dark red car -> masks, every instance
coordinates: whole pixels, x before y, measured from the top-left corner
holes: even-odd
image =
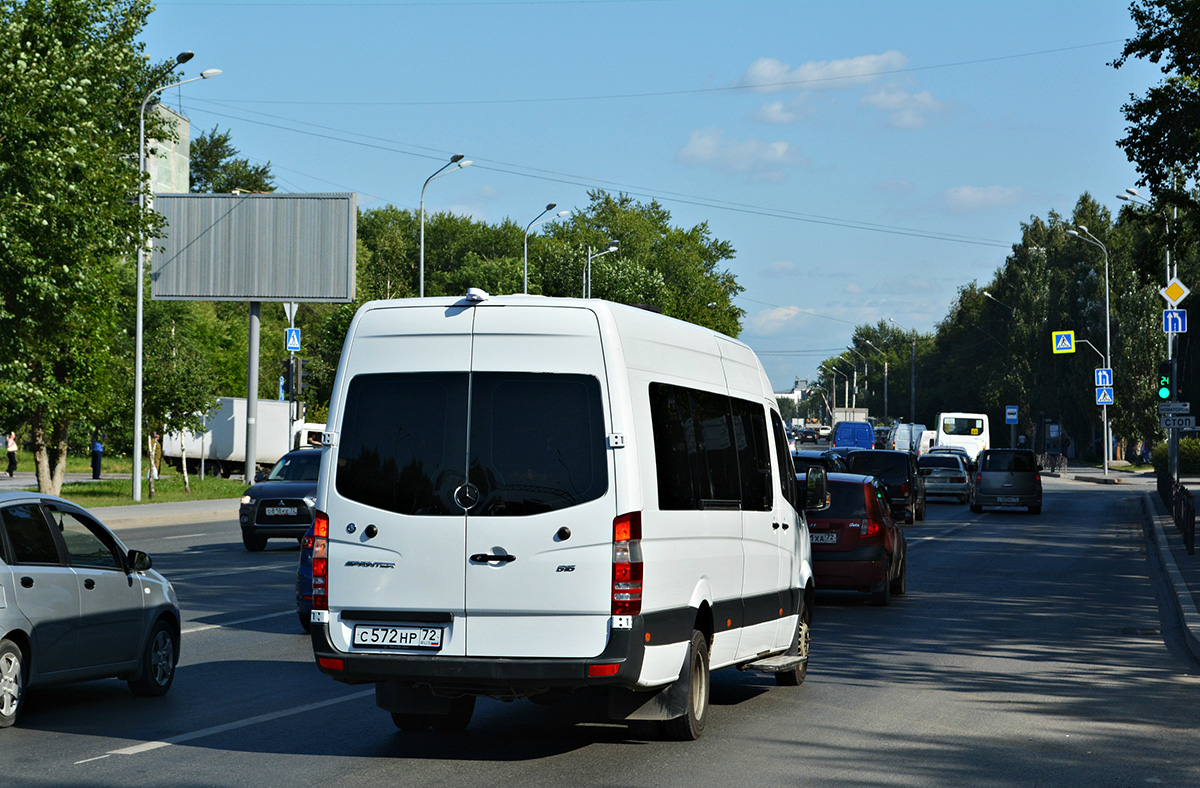
[[[888,605],[892,594],[903,595],[906,591],[906,543],[902,527],[892,516],[886,488],[876,477],[855,474],[829,473],[828,477],[829,507],[823,511],[807,513],[815,578],[818,590],[827,589],[856,590],[870,593],[873,605]]]

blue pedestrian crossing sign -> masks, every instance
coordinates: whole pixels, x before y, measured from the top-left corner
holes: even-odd
[[[1113,404],[1113,389],[1110,387],[1096,387],[1096,405],[1108,405]]]
[[[1054,354],[1075,353],[1075,340],[1073,331],[1056,331],[1052,333],[1052,346]]]
[[[1163,312],[1163,329],[1164,333],[1187,333],[1187,311],[1182,309],[1165,309]]]
[[[1096,388],[1105,387],[1110,387],[1114,386],[1112,368],[1099,368],[1095,370],[1095,384]]]
[[[286,350],[290,352],[297,352],[301,350],[301,332],[299,328],[286,328]]]

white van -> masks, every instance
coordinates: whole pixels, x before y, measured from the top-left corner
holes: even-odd
[[[926,429],[925,424],[915,423],[900,423],[893,428],[887,441],[889,449],[919,453],[921,435]]]
[[[814,584],[804,499],[825,503],[825,474],[810,472],[808,490],[798,490],[772,387],[752,350],[727,336],[640,309],[601,301],[520,296],[494,297],[473,289],[465,299],[435,298],[372,302],[360,308],[348,331],[332,395],[318,494],[314,544],[312,637],[319,668],[342,683],[376,683],[376,701],[402,730],[460,730],[468,724],[477,696],[548,701],[577,692],[593,697],[608,719],[663,720],[671,738],[695,739],[707,722],[709,669],[733,666],[773,672],[779,684],[797,685],[806,674]]]
[[[977,460],[980,452],[991,447],[988,415],[981,413],[955,412],[944,412],[937,415],[936,436],[936,445],[943,446],[960,447],[967,451],[973,462]]]

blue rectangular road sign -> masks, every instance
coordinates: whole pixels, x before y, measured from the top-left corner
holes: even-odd
[[[301,348],[301,333],[299,328],[286,328],[286,350],[290,352],[298,352]]]
[[[1113,376],[1111,368],[1097,368],[1095,371],[1095,387],[1113,387]]]
[[[1163,311],[1163,329],[1164,333],[1187,333],[1187,311],[1182,309],[1167,309]]]
[[[1113,389],[1110,387],[1096,387],[1096,405],[1106,405],[1113,404]]]
[[[1011,405],[1005,407],[1005,424],[1018,424],[1018,406]]]

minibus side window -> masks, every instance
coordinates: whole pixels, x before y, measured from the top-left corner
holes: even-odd
[[[734,432],[738,453],[742,495],[742,509],[750,511],[771,511],[773,504],[772,465],[763,405],[749,401],[732,398]]]

